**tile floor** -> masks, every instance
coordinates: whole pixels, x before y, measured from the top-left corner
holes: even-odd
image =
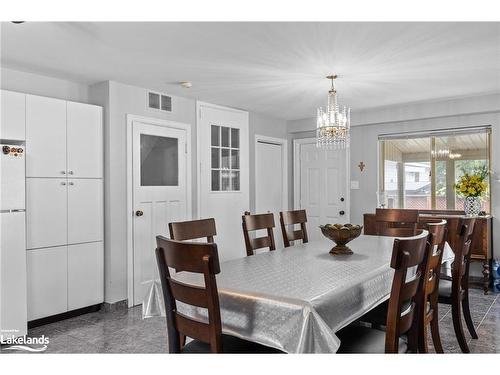
[[[141,307],[135,307],[131,309],[106,313],[98,312],[88,314],[29,330],[29,336],[36,337],[43,335],[49,337],[50,342],[45,353],[167,353],[166,326],[165,319],[160,317],[142,320],[141,315]],[[471,351],[475,353],[500,353],[500,295],[496,294],[483,295],[481,290],[472,289],[470,293],[470,300],[473,320],[479,336],[479,340],[473,340],[465,329]],[[440,332],[445,353],[461,353],[454,334],[450,308],[445,305],[440,305]],[[11,352],[2,347],[2,354]]]

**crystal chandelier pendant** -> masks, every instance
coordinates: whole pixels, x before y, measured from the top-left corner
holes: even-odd
[[[343,106],[340,111],[337,101],[337,93],[334,85],[334,81],[337,77],[335,74],[325,77],[331,80],[332,86],[328,94],[328,104],[326,110],[320,107],[317,111],[317,147],[325,149],[344,149],[349,147],[350,133],[350,108]]]

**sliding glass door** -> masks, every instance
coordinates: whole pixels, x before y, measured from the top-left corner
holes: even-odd
[[[463,198],[455,193],[455,184],[463,173],[474,174],[482,168],[489,169],[490,141],[490,128],[474,128],[472,129],[460,129],[428,133],[398,134],[387,135],[379,137],[380,145],[380,183],[379,190],[384,198],[383,205],[390,208],[457,210],[463,210]],[[482,201],[483,211],[490,212],[490,197],[488,191]]]

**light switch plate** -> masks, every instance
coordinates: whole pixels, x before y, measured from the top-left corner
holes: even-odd
[[[358,190],[359,188],[359,181],[355,180],[351,180],[350,185],[351,183],[351,189],[354,190]]]

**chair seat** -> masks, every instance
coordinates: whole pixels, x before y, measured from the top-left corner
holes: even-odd
[[[368,328],[362,326],[350,325],[338,332],[336,332],[341,342],[338,353],[350,353],[381,354],[385,353],[385,332],[377,329]],[[398,353],[407,353],[407,344],[404,339],[399,339]]]
[[[237,337],[226,335],[222,335],[222,352],[229,354],[260,354],[285,353],[280,350],[252,342],[237,338]],[[209,344],[197,340],[193,340],[186,344],[181,351],[182,353],[191,354],[196,354],[211,353],[210,346]]]
[[[441,279],[439,282],[439,297],[441,297],[450,298],[452,293],[452,281],[444,279]]]

